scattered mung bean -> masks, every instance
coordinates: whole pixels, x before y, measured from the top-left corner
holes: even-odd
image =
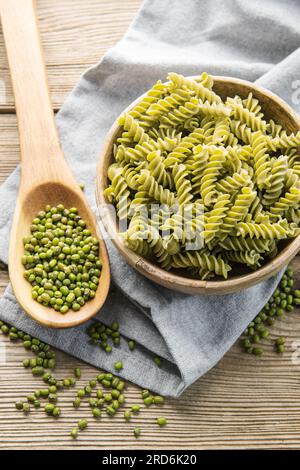
[[[158,417],[156,421],[159,426],[165,426],[167,423],[167,419],[164,417]]]
[[[79,421],[78,424],[78,428],[81,430],[83,430],[87,428],[88,424],[87,420],[83,419]]]

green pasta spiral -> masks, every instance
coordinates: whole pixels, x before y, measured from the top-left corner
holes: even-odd
[[[116,164],[111,165],[108,171],[108,176],[111,181],[111,186],[105,190],[105,195],[110,202],[116,202],[117,214],[120,219],[124,219],[128,217],[128,213],[130,202],[130,192],[126,181],[122,174],[122,169]]]
[[[220,97],[215,93],[211,90],[212,86],[207,86],[207,80],[206,82],[200,79],[200,81],[197,81],[185,78],[184,76],[172,72],[168,74],[168,79],[178,88],[183,88],[194,92],[197,97],[203,101],[201,102],[207,101],[210,103],[221,103],[222,101]],[[210,83],[213,83],[212,77],[210,77]]]
[[[210,206],[216,199],[218,195],[215,185],[217,181],[222,169],[225,162],[225,154],[221,149],[217,149],[210,157],[205,167],[201,181],[201,186],[200,191],[205,205]]]
[[[229,136],[230,132],[230,120],[226,117],[221,117],[216,119],[216,123],[213,135],[213,144],[221,144],[226,142]]]
[[[212,210],[206,215],[205,219],[204,232],[203,231],[204,240],[208,243],[218,236],[218,232],[222,229],[224,223],[225,217],[228,211],[230,200],[229,194],[220,194],[217,199],[214,205]]]
[[[173,267],[178,268],[194,267],[195,268],[204,269],[214,273],[222,276],[226,279],[231,268],[222,258],[207,254],[203,249],[199,251],[182,252],[178,254],[173,256]]]
[[[300,186],[298,185],[290,188],[270,209],[271,214],[282,216],[283,216],[288,209],[293,208],[297,208],[300,201]]]
[[[246,236],[248,235],[250,238],[254,238],[273,239],[281,239],[288,238],[292,232],[297,229],[291,224],[288,224],[286,218],[281,221],[276,223],[251,223],[241,222],[237,224],[237,235]],[[296,232],[299,233],[299,228]]]
[[[151,128],[154,124],[157,118],[148,114],[150,107],[165,95],[167,90],[165,85],[159,80],[146,95],[129,113],[134,119],[138,120],[140,125],[144,128]]]
[[[184,161],[189,155],[193,153],[193,151],[197,145],[204,141],[205,137],[204,131],[201,127],[200,129],[195,129],[187,136],[182,138],[178,145],[173,149],[173,151],[168,154],[163,164],[167,167],[171,167],[178,163],[184,162]]]
[[[287,134],[286,131],[282,131],[282,132],[271,140],[270,141],[270,145],[272,148],[279,149],[288,149],[294,147],[299,147],[300,145],[300,131],[299,131],[295,134]]]
[[[128,136],[132,138],[134,142],[141,143],[149,141],[149,137],[137,120],[136,120],[128,113],[124,113],[119,119],[119,125],[123,126],[126,131],[128,132]]]
[[[163,159],[160,151],[155,151],[148,154],[147,158],[148,164],[148,169],[153,177],[156,179],[157,183],[161,185],[170,189],[173,189],[174,185],[173,179],[171,175],[165,168],[163,163]]]
[[[217,181],[216,184],[216,188],[218,192],[233,193],[241,189],[242,187],[250,185],[251,181],[251,179],[247,171],[243,170],[239,171],[241,172],[236,172],[231,175],[229,175],[222,179]]]
[[[232,116],[236,119],[242,123],[246,124],[253,131],[257,131],[259,130],[264,133],[266,132],[266,125],[267,127],[266,121],[263,120],[253,112],[252,112],[236,99],[228,98],[226,103],[231,107],[233,111]]]
[[[274,240],[264,240],[260,238],[251,238],[245,237],[247,238],[233,236],[229,236],[224,240],[220,241],[220,246],[225,250],[233,251],[246,252],[254,251],[258,253],[266,253],[270,251],[270,247]]]
[[[191,175],[192,187],[194,194],[199,194],[200,196],[201,190],[201,186],[203,174],[207,164],[209,160],[209,154],[208,149],[199,145],[195,148],[195,152],[193,160],[193,164],[191,166]]]
[[[172,258],[171,256],[165,248],[163,244],[163,240],[157,231],[157,236],[150,239],[150,245],[154,254],[155,258],[161,267],[166,270],[170,270],[172,266]]]
[[[230,251],[226,252],[226,257],[228,261],[233,261],[237,263],[243,264],[250,267],[258,267],[260,266],[259,262],[262,258],[263,259],[261,255],[254,250],[250,250],[252,251]]]
[[[177,200],[180,205],[188,204],[193,198],[192,191],[192,186],[189,180],[185,165],[181,164],[182,165],[176,165],[173,169],[172,173],[174,180],[175,186],[177,193]]]
[[[266,184],[266,178],[270,170],[270,159],[268,154],[266,153],[267,151],[266,139],[262,132],[258,131],[252,135],[251,139],[251,143],[253,155],[255,180],[259,189],[263,189]]]
[[[164,128],[172,128],[182,124],[185,121],[198,113],[200,105],[198,99],[193,97],[188,101],[181,105],[176,109],[176,108],[172,111],[162,116],[160,120],[161,126]]]
[[[147,194],[156,201],[162,204],[167,204],[165,205],[171,206],[175,204],[176,200],[175,195],[171,191],[159,184],[151,174],[149,170],[142,170],[139,179],[139,189]]]
[[[127,184],[129,189],[133,190],[137,190],[138,188],[139,173],[142,168],[144,167],[144,163],[142,163],[138,166],[133,166],[130,164],[126,164],[122,169],[122,175],[124,178]]]
[[[261,107],[259,103],[259,100],[253,97],[253,94],[250,92],[248,96],[243,100],[242,101],[243,105],[251,112],[260,117],[262,116],[261,109]]]
[[[285,180],[288,168],[288,158],[285,156],[281,156],[272,163],[270,173],[266,181],[266,188],[263,200],[264,205],[269,206],[276,202],[280,196],[282,192],[285,182]]]
[[[188,101],[190,97],[189,93],[183,90],[179,89],[162,99],[151,105],[147,111],[147,114],[154,116],[157,120],[161,116],[167,114],[172,110],[181,106],[184,102]]]
[[[238,222],[243,221],[247,214],[250,206],[254,199],[257,193],[249,188],[244,186],[241,191],[236,197],[234,203],[226,215],[226,216],[220,229],[221,231],[221,239],[225,239],[228,235],[234,233],[235,228]]]

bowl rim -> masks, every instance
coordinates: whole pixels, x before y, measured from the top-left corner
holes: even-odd
[[[235,292],[254,285],[273,276],[277,273],[290,262],[300,249],[300,235],[290,241],[277,255],[255,271],[239,275],[223,280],[200,280],[181,276],[173,272],[166,271],[151,261],[135,253],[125,246],[121,238],[118,234],[115,223],[109,211],[105,211],[101,216],[101,220],[111,240],[127,262],[139,272],[149,279],[165,287],[181,292],[195,294],[223,294]],[[101,150],[97,167],[96,180],[96,197],[98,209],[108,204],[103,193],[105,186],[105,176],[103,172],[106,160],[107,153],[111,152],[114,139],[120,128],[118,121],[120,116],[118,116],[111,127],[107,134]],[[238,78],[227,76],[220,76],[212,75],[214,83],[226,82],[226,83],[250,87],[255,97],[255,92],[264,95],[269,99],[285,110],[300,129],[300,118],[288,104],[274,93],[252,82]],[[141,101],[148,91],[146,92],[133,101],[124,109],[120,115],[131,110],[137,104]],[[195,80],[200,79],[199,75],[195,76],[188,76],[187,78]]]

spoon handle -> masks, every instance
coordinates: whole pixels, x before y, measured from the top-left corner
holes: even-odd
[[[35,6],[35,0],[0,0],[0,8],[2,27],[11,75],[17,112],[21,152],[22,170],[22,182],[32,187],[36,183],[50,180],[57,180],[62,172],[61,166],[65,163],[62,157],[59,141],[50,99],[44,62],[38,28]]]

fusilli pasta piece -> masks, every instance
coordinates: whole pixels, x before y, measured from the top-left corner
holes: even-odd
[[[235,119],[240,121],[245,124],[254,131],[258,131],[259,130],[265,134],[267,123],[254,113],[250,111],[246,108],[241,103],[236,100],[231,98],[227,98],[226,104],[228,104],[232,109],[232,114]]]
[[[215,202],[218,195],[215,185],[219,175],[225,162],[225,155],[223,151],[218,149],[210,156],[208,161],[203,172],[203,175],[201,180],[201,184],[200,188],[202,197],[205,205],[209,206]]]
[[[271,214],[279,216],[283,216],[288,209],[293,208],[298,208],[298,205],[300,201],[300,187],[298,186],[292,186],[285,194],[284,196],[280,197],[281,198],[277,201],[275,203],[270,209]]]
[[[267,206],[271,206],[279,198],[283,188],[288,167],[287,156],[281,156],[273,162],[272,161],[270,173],[265,182],[266,189],[262,199],[263,204]]]
[[[226,216],[220,229],[221,231],[221,239],[227,238],[227,235],[233,233],[236,226],[239,222],[243,221],[245,217],[248,212],[250,206],[256,196],[256,192],[247,187],[243,187],[241,191],[237,196],[233,205],[228,212]]]
[[[218,234],[219,230],[222,230],[223,224],[227,213],[229,208],[230,198],[228,194],[222,194],[218,196],[218,197],[212,209],[209,213],[205,214],[205,221],[204,230],[203,234],[205,242],[208,243],[215,238]]]
[[[171,72],[169,73],[167,78],[174,84],[174,86],[179,88],[186,87],[186,89],[193,91],[197,97],[203,101],[201,102],[207,101],[210,103],[220,103],[222,102],[221,98],[208,87],[204,86],[204,82],[201,83],[191,79],[189,79],[179,74]]]
[[[228,273],[232,268],[227,264],[224,261],[221,257],[216,257],[212,255],[207,254],[203,249],[199,251],[191,251],[181,252],[173,256],[173,261],[172,265],[176,268],[182,268],[193,267],[203,269],[207,271],[211,271],[218,275],[220,275],[227,279]]]
[[[146,142],[150,139],[143,128],[140,125],[129,113],[125,112],[119,119],[118,123],[128,132],[128,137],[132,138],[134,142],[141,143]]]
[[[296,228],[288,224],[287,220],[283,219],[282,221],[275,223],[248,223],[240,222],[237,226],[237,235],[245,237],[246,236],[258,238],[269,239],[282,239],[287,238],[294,235]]]
[[[147,169],[141,171],[139,182],[139,190],[148,194],[152,198],[157,201],[163,204],[170,206],[174,205],[176,201],[175,195],[168,189],[159,184]]]
[[[253,250],[249,251],[227,251],[226,254],[226,259],[230,261],[243,264],[252,268],[255,267],[259,267],[260,265],[259,261],[264,258],[261,255]]]

